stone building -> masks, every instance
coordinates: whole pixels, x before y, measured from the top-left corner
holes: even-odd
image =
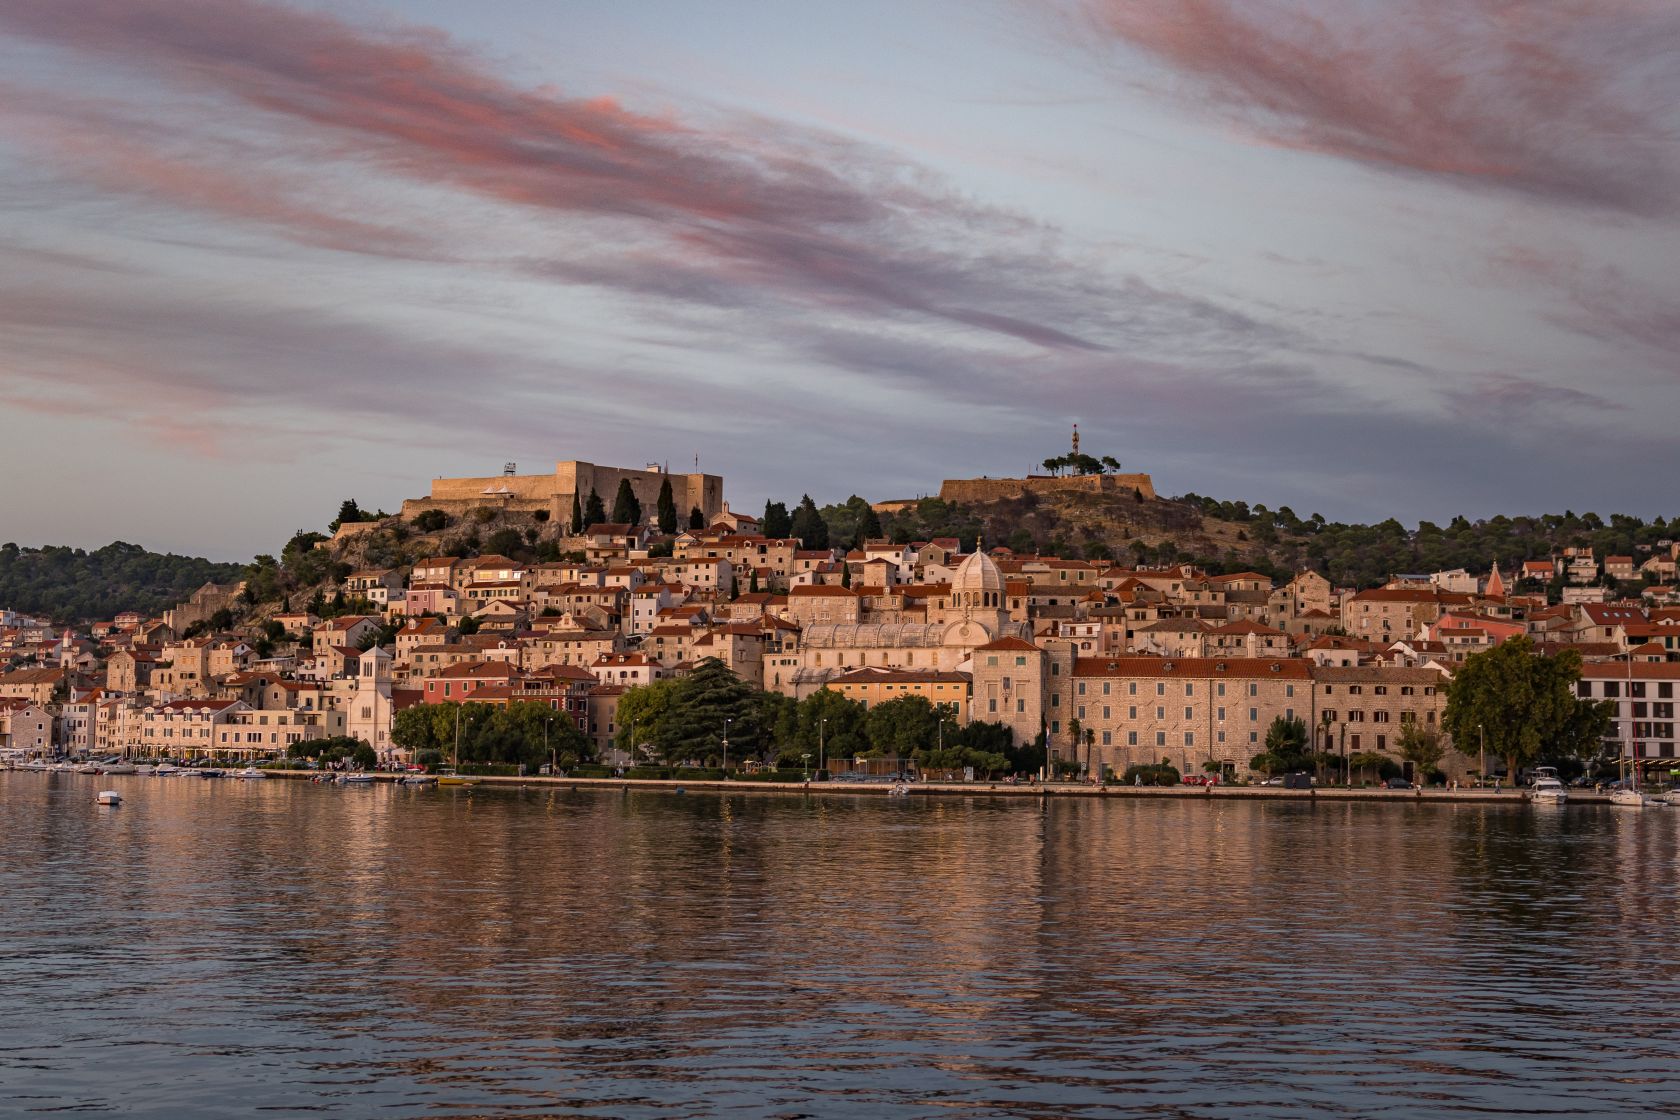
[[[404,500],[401,516],[409,521],[426,509],[440,509],[456,517],[482,506],[527,513],[547,511],[556,524],[570,524],[574,496],[580,505],[585,503],[592,489],[610,510],[621,481],[629,481],[647,520],[653,519],[661,486],[669,480],[680,523],[686,524],[692,509],[699,508],[708,524],[724,510],[722,477],[703,473],[672,474],[656,467],[642,470],[603,466],[581,461],[561,461],[552,474],[534,475],[503,474],[495,476],[433,479],[429,497]]]

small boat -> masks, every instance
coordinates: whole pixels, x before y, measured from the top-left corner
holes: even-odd
[[[109,790],[105,790],[96,794],[96,803],[102,805],[113,806],[120,805],[122,798],[120,791]]]
[[[909,785],[903,782],[899,782],[892,785],[887,792],[889,797],[908,797],[911,791]]]
[[[460,786],[470,786],[476,784],[475,780],[469,777],[460,775],[453,769],[444,769],[435,777],[439,785]]]
[[[251,765],[234,772],[232,776],[241,780],[262,780],[267,778],[267,774],[262,770],[253,765]]]
[[[166,762],[156,766],[152,772],[157,776],[164,777],[175,776],[183,772],[181,768],[170,763]]]
[[[20,770],[33,771],[47,771],[51,769],[51,764],[40,760],[31,760],[17,764],[16,768]]]
[[[1554,778],[1540,778],[1534,782],[1531,793],[1532,799],[1537,803],[1564,804],[1567,799],[1567,791],[1562,782]]]
[[[103,763],[100,767],[100,772],[109,775],[131,775],[139,773],[139,768],[131,762],[119,761]]]
[[[135,773],[141,776],[153,776],[157,771],[157,766],[149,764],[142,764],[135,767]]]
[[[204,779],[214,779],[224,777],[226,772],[218,768],[206,768],[196,771],[197,775]]]
[[[436,776],[426,775],[408,775],[400,780],[400,785],[412,787],[425,787],[439,784],[439,780]]]
[[[1638,789],[1624,787],[1611,790],[1609,797],[1609,803],[1616,806],[1643,808],[1647,803],[1646,798]]]
[[[1680,786],[1668,791],[1660,796],[1657,800],[1662,804],[1668,806],[1680,806]]]
[[[340,776],[337,780],[340,784],[351,785],[359,785],[372,784],[375,780],[374,775],[363,773],[348,773]]]

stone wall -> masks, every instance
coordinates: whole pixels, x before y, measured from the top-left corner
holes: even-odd
[[[971,503],[1016,498],[1029,491],[1037,493],[1072,492],[1127,494],[1135,490],[1148,499],[1154,499],[1156,495],[1151,476],[1145,473],[1120,473],[1114,474],[1061,476],[1031,476],[1023,478],[944,480],[938,497],[947,502]]]
[[[620,482],[627,478],[642,507],[645,522],[656,517],[658,493],[666,479],[670,481],[680,527],[686,527],[691,508],[698,507],[709,522],[723,511],[723,483],[720,476],[697,473],[681,474],[600,466],[582,461],[560,461],[552,475],[501,475],[482,477],[433,479],[429,497],[404,500],[401,515],[410,520],[425,509],[437,508],[457,517],[481,505],[525,514],[546,509],[558,523],[570,523],[574,494],[582,504],[592,488],[600,497],[609,517]]]

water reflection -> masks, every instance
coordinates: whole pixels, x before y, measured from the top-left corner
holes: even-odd
[[[130,778],[122,809],[95,808],[89,777],[0,775],[0,1079],[16,1108],[211,1117],[258,1111],[381,1114],[1263,1116],[1525,1112],[1613,1115],[1675,1108],[1680,1070],[1666,1010],[1677,989],[1657,955],[1675,915],[1675,814],[1570,808],[1223,802],[680,796],[612,791],[354,788]]]

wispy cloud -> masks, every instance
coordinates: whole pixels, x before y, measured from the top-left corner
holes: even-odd
[[[1123,45],[1154,59],[1176,77],[1174,92],[1264,143],[1326,154],[1383,169],[1630,214],[1673,214],[1680,206],[1680,164],[1674,151],[1680,123],[1680,7],[1658,0],[1389,0],[1308,5],[1290,0],[1172,0],[1074,0],[1082,41]]]

